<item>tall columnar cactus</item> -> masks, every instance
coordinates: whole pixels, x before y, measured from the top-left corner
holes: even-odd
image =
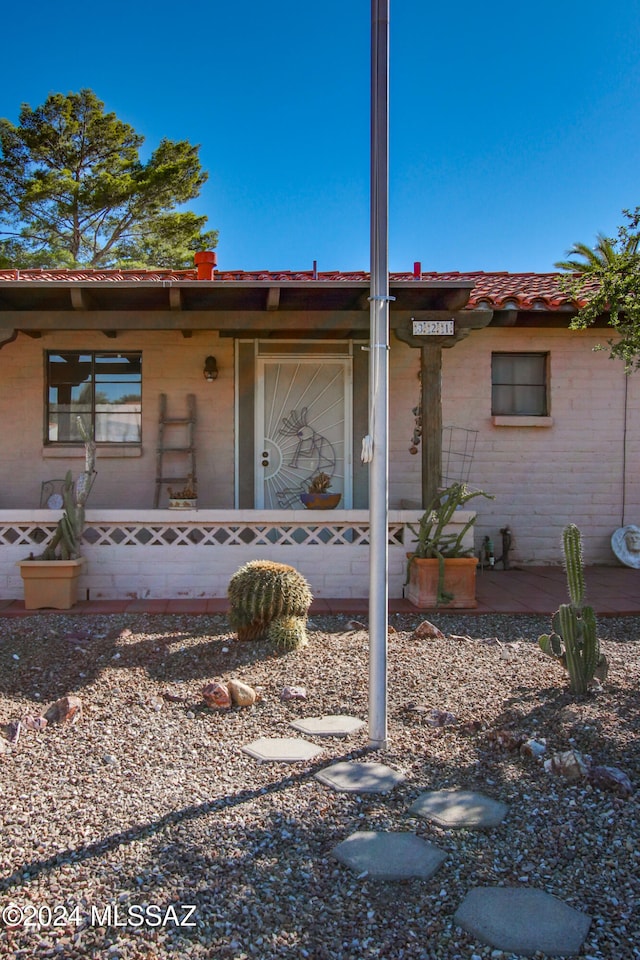
[[[605,677],[608,669],[606,657],[600,653],[595,614],[591,606],[584,605],[585,583],[580,531],[576,525],[570,523],[563,532],[563,546],[570,603],[561,605],[552,618],[552,633],[539,637],[539,644],[543,652],[559,660],[569,673],[571,693],[585,694],[594,676]]]
[[[312,597],[308,582],[294,567],[271,561],[251,561],[239,569],[230,580],[228,587],[228,595],[230,603],[229,622],[240,640],[273,640],[276,646],[291,648],[306,644],[306,621]]]
[[[51,541],[38,559],[47,560],[68,559],[78,559],[81,554],[81,539],[85,524],[85,506],[95,474],[95,443],[88,434],[81,420],[78,416],[78,426],[85,445],[85,469],[74,484],[71,471],[67,472],[62,491],[64,511]]]

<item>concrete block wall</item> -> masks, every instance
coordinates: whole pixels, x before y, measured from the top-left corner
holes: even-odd
[[[267,544],[263,545],[186,543],[170,544],[116,543],[115,539],[108,543],[86,542],[82,550],[87,562],[81,576],[79,597],[92,599],[214,597],[225,596],[229,580],[238,568],[250,560],[268,559],[293,565],[307,578],[315,597],[368,597],[370,548],[367,543]],[[114,525],[128,528],[174,524],[182,528],[227,525],[229,517],[222,511],[187,511],[177,519],[173,511],[89,511],[87,529],[104,530]],[[24,595],[17,562],[30,556],[29,546],[12,544],[12,536],[6,537],[0,551],[0,599],[18,599]],[[405,528],[402,542],[389,544],[389,597],[402,598],[407,566],[407,552],[411,550],[413,535]],[[51,511],[0,510],[0,532],[18,523],[52,523]],[[240,524],[262,529],[275,522],[274,512],[240,511],[237,516]],[[326,520],[319,512],[291,511],[292,519],[287,515],[286,524],[299,522],[301,527]],[[421,513],[412,511],[391,511],[390,524],[417,524]],[[367,511],[345,511],[338,524],[367,525]],[[472,514],[461,510],[457,522],[447,530],[460,529]],[[464,543],[465,548],[473,549],[473,533],[468,530]]]
[[[625,375],[622,362],[610,360],[606,351],[594,352],[593,347],[604,339],[601,331],[574,332],[563,329],[537,329],[492,328],[476,332],[443,354],[443,422],[479,430],[470,483],[495,495],[495,501],[473,500],[478,513],[476,543],[489,534],[500,552],[500,528],[510,525],[513,535],[512,561],[522,563],[557,563],[562,559],[561,532],[567,522],[575,522],[583,532],[586,563],[617,563],[610,546],[611,535],[620,525],[640,522],[640,373]],[[496,426],[491,418],[491,353],[495,351],[549,352],[550,358],[550,421],[548,426]]]

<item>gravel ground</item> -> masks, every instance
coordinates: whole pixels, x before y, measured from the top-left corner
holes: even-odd
[[[639,722],[640,619],[602,619],[599,629],[611,669],[603,685],[583,699],[569,696],[563,670],[539,651],[535,638],[549,628],[548,617],[433,615],[445,639],[417,639],[411,634],[423,617],[393,617],[389,645],[389,750],[370,755],[405,773],[405,783],[386,796],[339,794],[317,782],[313,774],[331,761],[367,756],[366,731],[345,740],[317,739],[325,752],[318,763],[261,765],[239,749],[260,736],[295,736],[288,723],[299,717],[338,713],[367,718],[367,633],[349,629],[348,617],[316,618],[305,650],[278,656],[263,645],[236,642],[223,616],[76,616],[59,614],[0,621],[0,730],[10,737],[10,722],[23,721],[21,736],[0,755],[0,911],[0,957],[167,958],[360,958],[463,960],[511,956],[482,945],[456,927],[452,914],[474,885],[530,885],[549,892],[593,916],[583,955],[614,960],[640,957]],[[331,857],[332,848],[356,830],[411,830],[445,850],[448,858],[430,880],[396,884],[357,877]],[[448,831],[406,813],[421,791],[445,787],[476,788],[510,805],[502,827],[485,831]],[[524,756],[508,744],[532,737],[547,739],[547,754],[575,748],[598,764],[620,768],[634,784],[631,796],[545,772],[542,760]],[[252,708],[216,713],[205,706],[200,695],[204,683],[233,677],[262,688],[262,700]],[[39,716],[54,700],[73,693],[82,699],[84,713],[76,724],[51,724],[40,733],[24,728],[26,716]],[[308,700],[281,701],[280,692],[285,685],[305,685]],[[456,721],[433,727],[431,710],[447,711]],[[21,917],[41,921],[28,927],[10,924]]]

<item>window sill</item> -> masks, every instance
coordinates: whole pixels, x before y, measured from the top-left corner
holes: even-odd
[[[117,458],[138,458],[143,456],[142,446],[138,444],[96,444],[96,459]],[[85,459],[85,450],[83,445],[52,444],[43,446],[42,451],[42,457],[46,459]]]
[[[551,427],[554,419],[550,416],[498,416],[494,415],[492,418],[492,425],[500,427],[504,426],[509,427]]]

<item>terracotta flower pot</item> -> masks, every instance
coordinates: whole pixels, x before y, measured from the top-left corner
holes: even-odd
[[[85,562],[85,557],[73,560],[25,560],[18,563],[24,584],[25,609],[53,608],[58,609],[70,609],[77,602],[78,580]]]
[[[452,599],[438,604],[439,560],[416,558],[409,553],[409,582],[405,590],[405,596],[412,604],[420,609],[454,608],[474,609],[477,605],[476,594],[476,569],[478,561],[476,557],[448,558],[444,560],[445,568],[443,592],[452,595]]]

